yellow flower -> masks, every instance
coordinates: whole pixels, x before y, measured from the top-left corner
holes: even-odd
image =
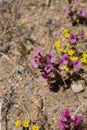
[[[57,52],[60,53],[62,52],[62,49],[58,49]]]
[[[23,127],[27,128],[28,126],[29,128],[29,124],[26,120],[23,124]]]
[[[68,51],[68,54],[72,56],[74,53],[74,51],[72,49]]]
[[[21,124],[21,120],[16,120],[15,122],[15,126],[19,127]]]
[[[74,61],[78,59],[78,57],[76,56],[74,56],[70,58],[73,62]]]
[[[67,53],[67,50],[62,50],[63,53]]]
[[[63,33],[68,33],[70,31],[66,28],[65,27],[63,31],[65,32]]]
[[[80,61],[84,63],[86,63],[87,61],[85,58],[81,58]]]
[[[85,63],[87,64],[87,59]]]
[[[87,54],[85,53],[83,53],[82,56],[83,58],[87,58]]]
[[[64,68],[67,72],[69,69],[69,67],[65,66],[64,67]]]
[[[70,37],[70,33],[65,33],[64,36],[65,38],[69,38]]]
[[[79,23],[79,19],[76,19],[76,22]]]
[[[70,43],[67,43],[67,47],[70,47]]]
[[[61,42],[59,41],[55,41],[54,45],[55,47],[59,47],[61,44]]]
[[[33,125],[32,128],[32,130],[39,130],[39,126],[35,125]]]

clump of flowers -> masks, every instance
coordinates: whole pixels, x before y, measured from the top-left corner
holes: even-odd
[[[75,71],[77,73],[82,66],[83,65],[87,65],[87,54],[85,53],[80,52],[79,45],[83,42],[85,42],[86,38],[86,33],[84,29],[80,29],[77,34],[76,32],[75,34],[71,33],[69,29],[65,28],[64,27],[63,33],[64,31],[64,36],[66,39],[64,40],[67,40],[67,43],[61,44],[63,43],[59,40],[55,41],[54,43],[54,47],[56,51],[58,54],[58,58],[55,58],[55,56],[49,53],[44,55],[41,49],[34,52],[34,58],[30,61],[33,67],[33,68],[38,69],[40,70],[39,79],[44,82],[47,81],[49,85],[50,87],[51,85],[51,84],[55,83],[55,85],[59,85],[59,83],[60,81],[64,84],[62,84],[63,86],[66,82],[66,80],[70,80],[71,82],[72,75]],[[62,79],[59,81],[58,79]],[[65,73],[65,75],[62,74]],[[59,78],[60,77],[62,78]]]
[[[70,33],[68,29],[66,27],[64,30],[64,36],[65,38],[69,38],[70,37]]]
[[[55,58],[52,54],[48,54],[44,55],[43,54],[41,50],[37,50],[34,54],[34,58],[32,60],[31,58],[31,63],[34,68],[40,70],[39,79],[44,82],[45,81],[47,81],[50,86],[53,80],[56,84],[54,85],[59,85],[59,83],[58,78],[61,77],[61,82],[62,80],[65,85],[64,81],[65,82],[67,80],[71,80],[72,76],[72,75],[75,71],[79,71],[79,70],[82,66],[83,65],[87,65],[87,55],[84,50],[84,53],[80,51],[79,45],[86,41],[86,35],[87,35],[85,30],[84,29],[80,29],[77,33],[71,33],[69,29],[65,28],[64,29],[64,37],[67,39],[64,39],[68,42],[63,44],[60,40],[60,39],[54,42],[54,46],[58,54],[58,58]],[[63,73],[66,73],[64,76]]]
[[[72,24],[73,25],[77,25],[78,23],[85,24],[86,24],[86,21],[87,17],[86,19],[87,13],[84,9],[82,9],[76,10],[78,9],[73,6],[75,2],[78,2],[78,0],[68,0],[69,5],[66,9],[65,11],[67,15],[68,14],[71,20]]]
[[[84,118],[83,115],[77,115],[73,118],[71,117],[70,110],[68,109],[64,109],[60,111],[61,117],[62,117],[59,121],[58,119],[58,124],[60,128],[60,130],[82,130],[83,126],[82,123]]]
[[[17,119],[15,122],[15,126],[18,127],[22,127],[23,129],[24,130],[28,130],[30,126],[30,119],[28,119],[23,122],[21,120]],[[41,128],[37,125],[33,125],[31,128],[31,130],[39,130]]]
[[[34,68],[39,68],[41,70],[41,74],[39,75],[39,79],[43,81],[47,81],[49,78],[50,71],[51,73],[54,69],[54,64],[56,61],[55,57],[51,54],[47,54],[46,56],[43,56],[41,50],[37,50],[36,52],[35,50],[34,57],[35,58],[31,59],[31,63]],[[55,45],[56,46],[60,44],[56,42]]]
[[[65,39],[66,37],[67,43],[66,47],[69,49],[69,47],[72,47],[70,48],[75,47],[75,50],[76,48],[77,50],[76,45],[80,44],[80,42],[85,42],[87,35],[85,30],[83,29],[79,29],[79,31],[78,32],[73,34],[74,33],[70,33],[70,31],[66,28],[65,27],[63,31],[64,35]],[[55,46],[56,48],[58,47],[56,46]]]
[[[66,77],[63,76],[62,72],[65,72],[67,76],[68,75],[71,75],[70,71],[74,69],[76,71],[77,71],[81,68],[82,64],[80,60],[74,56],[74,58],[73,55],[74,55],[74,51],[71,49],[65,52],[64,49],[61,53],[61,55],[59,55],[59,59],[58,60],[53,56],[55,55],[49,54],[44,55],[41,50],[39,50],[35,51],[34,56],[34,58],[30,61],[33,67],[33,68],[38,69],[40,70],[39,79],[44,82],[45,82],[46,80],[51,87],[53,80],[55,84],[55,85],[59,85],[59,81],[58,83],[59,77],[61,77],[61,81],[63,84],[63,85],[65,84],[64,80],[66,80]],[[57,49],[58,51],[60,44],[61,46],[61,42],[60,41],[56,41],[54,44],[54,45]],[[72,56],[72,59],[75,59],[73,60],[71,60],[71,59]]]
[[[17,119],[15,122],[15,126],[17,127],[21,127],[20,126],[24,128],[24,130],[27,128],[29,128],[30,122],[30,120],[27,120],[23,122],[21,120]]]

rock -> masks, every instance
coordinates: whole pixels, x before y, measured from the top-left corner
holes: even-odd
[[[43,100],[41,99],[37,99],[34,103],[33,102],[31,106],[32,108],[37,110],[37,109],[41,110],[43,107]]]
[[[71,86],[71,88],[74,93],[78,93],[85,90],[84,89],[84,88],[82,83],[73,83]]]
[[[35,87],[31,84],[33,83],[30,83],[28,84],[24,87],[31,89],[33,89]]]

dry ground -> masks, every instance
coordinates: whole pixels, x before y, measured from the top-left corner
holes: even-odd
[[[26,116],[30,116],[32,123],[35,123],[42,127],[46,130],[55,130],[59,129],[57,123],[59,116],[59,110],[65,108],[69,107],[73,116],[74,113],[82,103],[86,102],[87,98],[87,86],[83,86],[85,87],[83,92],[75,94],[70,88],[65,91],[64,92],[62,86],[58,92],[50,91],[48,85],[39,81],[38,78],[38,73],[32,68],[30,64],[30,60],[33,56],[33,52],[37,49],[42,48],[43,52],[45,53],[49,51],[53,43],[53,39],[56,40],[60,38],[64,43],[64,39],[62,33],[64,27],[67,27],[74,31],[83,25],[79,25],[79,27],[72,27],[72,26],[69,20],[65,15],[64,11],[67,5],[67,0],[51,0],[49,7],[46,1],[36,0],[1,0],[0,3],[0,97],[5,97],[2,107],[2,130],[21,130],[21,128],[16,128],[14,125],[15,120],[18,119],[25,120]],[[87,8],[87,1],[79,0],[79,7]],[[86,103],[79,111],[78,113],[85,113],[85,117],[86,116],[87,107]],[[50,35],[49,29],[50,27],[54,39]],[[55,54],[55,50],[53,48],[51,52]],[[87,68],[86,71],[87,73]]]

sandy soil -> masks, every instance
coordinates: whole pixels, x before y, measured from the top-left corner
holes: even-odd
[[[60,90],[56,92],[50,91],[49,87],[47,83],[43,83],[38,80],[38,71],[33,69],[30,63],[30,60],[33,56],[33,52],[37,49],[42,48],[44,54],[48,52],[53,44],[53,40],[61,39],[63,43],[65,40],[63,34],[63,28],[65,27],[69,28],[73,33],[84,25],[80,25],[77,27],[73,27],[69,19],[65,14],[65,9],[68,4],[67,0],[52,0],[48,6],[46,1],[36,0],[8,0],[4,1],[0,2],[0,97],[4,99],[2,107],[2,130],[21,130],[21,128],[16,128],[14,124],[15,120],[18,119],[25,120],[28,115],[31,119],[31,123],[30,128],[31,129],[32,124],[36,124],[43,128],[41,130],[58,130],[58,120],[60,117],[59,111],[64,108],[70,108],[73,117],[74,113],[82,103],[86,102],[87,98],[87,86],[84,84],[84,91],[76,94],[70,88],[64,91],[62,85]],[[83,113],[87,119],[87,103],[77,112],[79,113]],[[79,1],[77,6],[80,8],[87,8],[87,1]],[[49,27],[50,27],[53,37],[50,36]],[[52,49],[52,54],[56,55],[55,51],[56,50]],[[87,68],[85,68],[85,72],[87,72]]]

